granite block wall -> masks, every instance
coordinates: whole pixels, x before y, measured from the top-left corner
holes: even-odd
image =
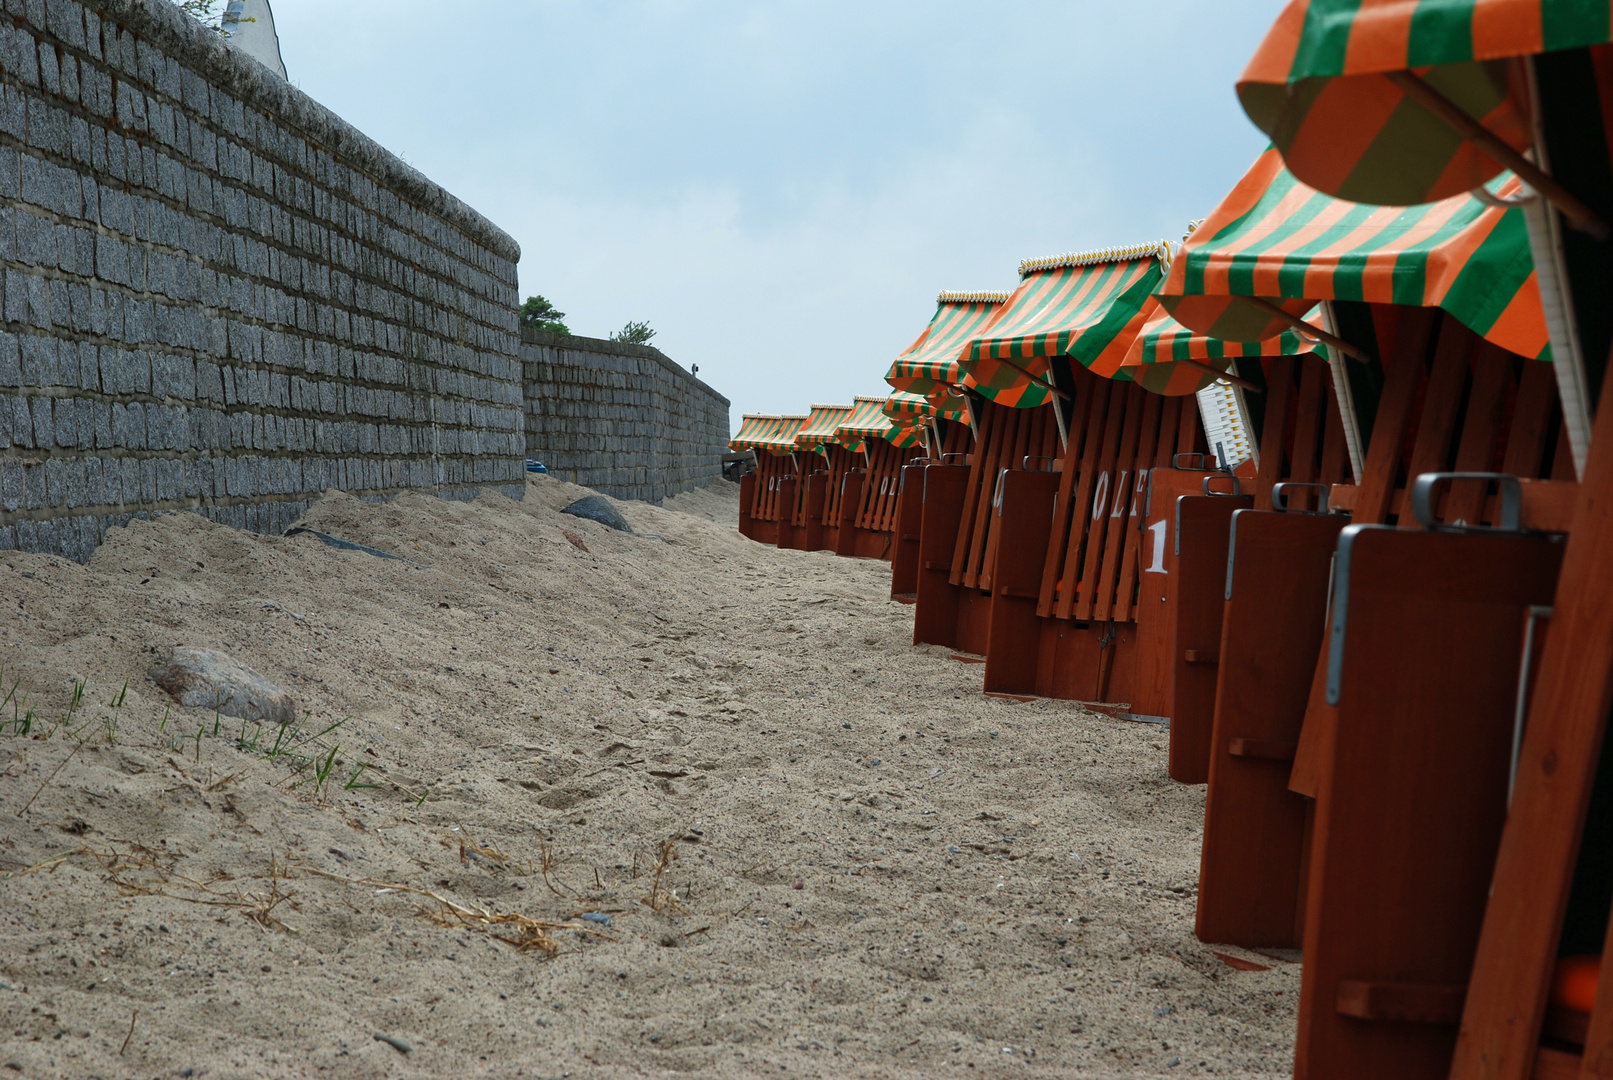
[[[653,347],[525,329],[522,336],[527,455],[544,463],[551,475],[597,489],[614,497],[655,502],[721,478],[721,460],[729,439],[729,400]]]
[[[377,498],[416,488],[462,497],[490,487],[518,497],[524,489],[521,357],[516,311],[518,246],[508,235],[305,95],[275,77],[163,0],[0,0],[0,546],[87,557],[108,527],[154,512],[187,509],[242,528],[281,531],[326,487]]]

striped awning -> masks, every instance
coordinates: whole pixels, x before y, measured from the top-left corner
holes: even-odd
[[[1291,329],[1265,341],[1255,342],[1227,341],[1194,332],[1173,318],[1155,298],[1149,300],[1142,329],[1133,339],[1120,365],[1126,375],[1152,393],[1173,397],[1193,393],[1218,381],[1217,373],[1229,370],[1234,359],[1247,357],[1288,356],[1317,352],[1326,357],[1326,346],[1304,338]]]
[[[797,431],[795,442],[797,449],[821,452],[826,445],[835,442],[837,432],[841,424],[850,417],[854,407],[850,405],[820,405],[814,404],[806,420]]]
[[[1295,179],[1274,149],[1269,149],[1187,241],[1158,295],[1163,306],[1187,328],[1227,341],[1257,342],[1276,337],[1290,325],[1245,297],[1261,298],[1301,318],[1320,300],[1345,300],[1441,307],[1469,328],[1503,348],[1528,357],[1550,359],[1548,336],[1522,210],[1493,207],[1467,194],[1412,208],[1368,206],[1326,196]],[[1510,173],[1490,183],[1492,192],[1508,196],[1519,189]]]
[[[777,455],[786,455],[794,451],[796,435],[808,417],[802,416],[769,416],[743,415],[741,429],[730,442],[730,448],[735,451],[746,449],[765,449]]]
[[[924,439],[922,429],[916,426],[907,427],[893,427],[884,437],[897,448],[904,449],[922,444]]]
[[[886,376],[887,382],[898,391],[926,394],[946,386],[956,386],[961,378],[958,366],[959,355],[975,333],[986,325],[1009,296],[1005,292],[942,292],[937,299],[937,309],[928,326],[910,346],[896,358]]]
[[[859,445],[864,438],[883,438],[893,431],[894,425],[883,409],[886,399],[855,396],[851,413],[837,428],[836,439],[842,446],[853,448]]]
[[[918,423],[933,417],[951,421],[962,421],[967,419],[967,407],[961,394],[944,390],[927,395],[900,392],[894,393],[884,402],[883,409],[886,415],[899,424]]]
[[[1517,151],[1531,143],[1526,74],[1508,61],[1517,56],[1610,43],[1613,37],[1607,0],[1290,0],[1237,84],[1240,101],[1252,121],[1271,138],[1296,176],[1315,189],[1356,202],[1410,206],[1463,193],[1499,175],[1504,167],[1428,107],[1428,95],[1413,79],[1460,109]]]
[[[1163,262],[1169,258],[1169,248],[1163,241],[1118,249],[1110,249],[1028,261],[1020,266],[1022,282],[997,315],[971,342],[960,360],[965,386],[1002,405],[1028,408],[1045,403],[1052,395],[1045,385],[1053,356],[1069,354],[1088,367],[1105,363],[1115,351],[1112,366],[1117,370],[1130,336],[1140,329],[1142,307],[1163,276]]]

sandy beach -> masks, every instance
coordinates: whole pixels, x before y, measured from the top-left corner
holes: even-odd
[[[764,548],[737,535],[737,486],[723,482],[657,506],[619,503],[636,536],[557,512],[588,490],[538,477],[520,502],[493,494],[465,504],[418,493],[380,505],[330,493],[303,524],[401,557],[332,548],[313,535],[256,537],[181,512],[113,531],[88,565],[15,552],[0,554],[0,913],[0,1077],[785,1076],[826,1077],[1288,1075],[1299,978],[1294,959],[1206,947],[1192,933],[1204,792],[1167,779],[1164,731],[1057,702],[986,699],[977,667],[911,642],[911,609],[889,599],[888,564]],[[149,674],[176,646],[220,649],[294,695],[299,720],[285,731],[172,704]]]

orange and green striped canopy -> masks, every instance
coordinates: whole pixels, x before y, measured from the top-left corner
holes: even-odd
[[[967,419],[967,407],[961,394],[948,390],[943,390],[927,395],[899,392],[893,393],[883,404],[884,413],[898,424],[916,423],[934,417],[951,421],[962,421]]]
[[[1315,189],[1355,202],[1408,206],[1462,194],[1500,174],[1503,167],[1410,98],[1387,76],[1412,72],[1520,152],[1531,144],[1527,85],[1512,58],[1552,51],[1601,45],[1613,42],[1613,5],[1606,0],[1290,0],[1237,84],[1240,101],[1252,121],[1271,138],[1296,176]]]
[[[1160,291],[1159,301],[1184,327],[1226,341],[1261,342],[1279,335],[1288,325],[1242,297],[1259,297],[1301,318],[1321,299],[1440,307],[1481,336],[1519,355],[1549,360],[1549,341],[1522,210],[1490,206],[1467,194],[1425,205],[1409,207],[1368,206],[1326,196],[1296,179],[1273,149],[1267,150],[1219,206],[1188,238]],[[1490,184],[1491,192],[1508,196],[1519,189],[1518,181],[1508,173]]]
[[[965,376],[963,385],[1004,406],[1035,407],[1049,400],[1051,393],[1028,376],[1048,379],[1051,357],[1069,354],[1088,367],[1103,363],[1112,356],[1115,370],[1131,335],[1141,326],[1141,308],[1163,276],[1162,261],[1170,257],[1164,242],[1028,261],[1020,266],[1021,284],[989,324],[971,342],[959,362]]]
[[[797,431],[795,441],[796,449],[822,453],[826,445],[835,442],[838,428],[853,413],[853,405],[822,405],[814,404],[806,420]]]
[[[779,456],[787,455],[794,451],[796,435],[806,420],[807,416],[772,416],[748,414],[743,416],[741,428],[729,444],[732,451],[739,451],[745,449],[765,449]]]
[[[883,410],[885,399],[855,396],[851,413],[836,429],[836,442],[848,448],[855,448],[867,437],[884,438],[894,429],[892,421]]]
[[[923,430],[917,426],[893,426],[882,436],[897,448],[903,449],[922,444],[924,440]]]
[[[1155,298],[1150,298],[1142,329],[1134,338],[1120,365],[1126,375],[1149,391],[1166,396],[1178,396],[1194,393],[1216,382],[1217,375],[1180,361],[1193,360],[1222,372],[1229,370],[1234,358],[1299,355],[1315,351],[1326,355],[1324,346],[1303,338],[1291,329],[1265,341],[1255,342],[1226,341],[1194,332],[1174,319]]]
[[[886,381],[898,391],[926,394],[945,386],[955,386],[961,378],[958,367],[959,355],[974,334],[988,323],[1009,295],[999,292],[942,292],[937,299],[937,308],[929,324],[914,342],[896,358],[886,376]]]

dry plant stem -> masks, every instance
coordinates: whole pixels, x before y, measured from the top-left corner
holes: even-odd
[[[86,744],[81,740],[74,748],[39,786],[24,806],[17,812],[16,817],[21,818],[33,804],[45,788],[77,753]]]
[[[126,1051],[130,1041],[131,1041],[137,1018],[139,1014],[140,1009],[135,1009],[132,1014],[128,1032],[125,1039],[122,1044],[118,1053],[121,1057]]]
[[[0,874],[0,878],[21,877],[47,868],[52,870],[61,863],[73,855],[89,853],[89,849],[81,846],[61,852],[31,866],[20,870],[10,871]]]
[[[557,869],[557,862],[552,843],[545,840],[540,840],[540,872],[548,888],[558,897],[569,900],[574,898],[560,889],[551,881],[551,872]]]
[[[302,864],[296,869],[321,877],[345,883],[428,897],[441,907],[433,916],[442,925],[514,926],[522,934],[518,939],[496,934],[490,935],[523,951],[535,949],[551,956],[559,952],[559,943],[549,934],[550,930],[575,930],[610,940],[609,936],[579,922],[557,923],[534,919],[517,913],[501,913],[488,909],[464,906],[434,891],[404,884],[373,879],[354,878]]]
[[[666,911],[675,912],[680,910],[676,902],[675,894],[664,885],[664,876],[671,863],[677,859],[676,837],[670,837],[662,842],[649,891],[642,902],[656,912]]]

